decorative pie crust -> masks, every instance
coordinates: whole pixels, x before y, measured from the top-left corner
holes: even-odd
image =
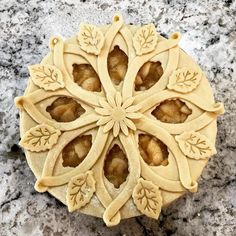
[[[210,86],[202,71],[178,45],[181,37],[180,33],[174,33],[166,40],[157,33],[152,23],[141,27],[125,25],[120,15],[115,15],[111,25],[100,27],[89,24],[81,24],[80,30],[77,36],[65,41],[60,37],[52,37],[50,41],[50,52],[41,63],[29,67],[30,77],[29,84],[24,96],[15,99],[16,105],[21,110],[21,139],[20,144],[26,151],[27,160],[37,179],[35,189],[40,192],[49,192],[68,206],[69,211],[78,210],[87,214],[102,217],[107,226],[118,225],[121,219],[144,214],[157,220],[162,208],[188,191],[197,192],[197,180],[208,160],[215,153],[216,117],[224,112],[222,103],[215,103]]]

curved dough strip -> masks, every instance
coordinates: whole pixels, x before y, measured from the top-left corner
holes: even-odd
[[[103,179],[105,178],[104,175],[103,167],[104,165],[104,159],[105,161],[107,151],[113,140],[113,136],[111,135],[109,135],[106,145],[100,157],[94,166],[94,172],[93,170],[94,176],[94,177],[96,180],[97,186],[99,186],[96,190],[96,194],[99,200],[106,209],[113,200],[106,188]],[[119,223],[121,219],[120,212],[116,212],[118,213],[112,218],[113,225],[115,225]]]
[[[180,180],[183,186],[190,191],[196,191],[197,183],[192,181],[189,168],[188,162],[186,156],[184,156],[174,138],[166,131],[163,128],[156,126],[152,120],[148,118],[143,118],[135,125],[138,129],[148,133],[156,137],[160,140],[167,145],[168,149],[173,153],[174,157],[175,157],[179,172]]]
[[[116,91],[116,90],[110,78],[108,71],[107,63],[107,59],[111,45],[116,35],[119,31],[123,24],[123,21],[121,17],[119,16],[118,15],[119,19],[118,21],[113,21],[112,25],[111,25],[106,33],[105,38],[105,42],[103,46],[103,49],[97,58],[97,62],[98,74],[103,87],[106,93],[106,94],[111,93],[109,94],[114,95]]]
[[[136,105],[140,107],[142,113],[150,109],[157,104],[159,104],[163,101],[170,99],[177,98],[184,99],[188,101],[197,106],[203,110],[210,112],[213,112],[217,114],[222,114],[224,111],[224,107],[222,103],[217,103],[211,104],[209,103],[198,95],[194,93],[183,94],[168,90],[164,90],[160,92],[149,97],[142,102]]]
[[[140,155],[141,170],[141,174],[144,179],[149,180],[151,181],[162,189],[171,192],[182,192],[186,191],[186,190],[183,186],[180,181],[171,180],[164,178],[153,171],[143,159]]]
[[[34,120],[38,123],[40,124],[44,123],[54,127],[62,131],[74,130],[89,124],[94,123],[99,119],[99,116],[93,113],[90,113],[86,115],[80,117],[73,121],[69,122],[58,122],[43,115],[29,99],[25,97],[21,97],[21,104],[25,110],[31,117]]]
[[[114,225],[114,223],[112,219],[116,214],[129,199],[131,196],[134,188],[137,183],[138,178],[139,180],[141,170],[140,165],[139,157],[139,153],[135,144],[133,140],[132,135],[126,136],[121,133],[119,136],[121,143],[124,148],[125,152],[126,152],[129,163],[129,173],[128,177],[126,181],[126,185],[116,198],[111,202],[104,212],[103,217],[104,221],[108,227]]]
[[[66,89],[77,98],[81,100],[86,103],[88,103],[93,106],[98,106],[99,104],[98,102],[101,97],[92,92],[86,90],[77,85],[70,76],[65,66],[64,61],[64,43],[62,39],[60,38],[55,38],[57,39],[57,43],[52,46],[54,63],[58,69],[60,69],[63,75],[64,80]]]
[[[56,149],[56,148],[51,149],[48,154],[47,159],[45,163],[48,169],[47,170],[45,166],[44,175],[36,182],[35,186],[36,190],[40,192],[43,192],[47,190],[47,187],[64,185],[65,184],[69,182],[71,178],[81,173],[83,173],[90,169],[96,162],[98,159],[104,147],[108,137],[108,134],[104,134],[103,129],[99,128],[96,136],[92,146],[89,152],[86,157],[79,166],[78,166],[71,171],[61,175],[57,176],[51,176],[55,162],[58,157],[59,154],[66,145],[72,140],[76,137],[78,136],[79,131],[75,132],[73,136],[69,133],[67,132],[62,134],[62,135],[59,140],[58,144],[60,148]]]
[[[172,48],[169,51],[168,62],[163,74],[159,80],[156,84],[154,84],[151,88],[147,90],[143,93],[143,92],[140,93],[135,96],[135,103],[138,103],[144,100],[149,97],[155,93],[159,92],[163,90],[167,87],[168,81],[168,79],[167,79],[172,73],[172,72],[176,70],[178,66],[179,56],[179,54],[180,48],[177,46]]]
[[[125,41],[126,45],[127,43],[128,51],[128,67],[135,56],[136,55],[135,52],[133,45],[133,44],[132,40],[133,36],[131,32],[127,26],[125,24],[120,30],[120,32]]]
[[[23,97],[31,101],[34,105],[35,104],[46,99],[50,97],[57,96],[65,96],[73,98],[72,94],[70,94],[67,90],[63,89],[61,89],[54,91],[46,91],[42,89],[39,89]]]
[[[44,166],[42,173],[42,177],[47,176],[52,176],[54,167],[59,156],[64,147],[69,144],[72,140],[76,138],[80,135],[91,129],[95,127],[95,125],[90,125],[77,130],[63,133],[59,139],[57,143],[48,153],[47,157],[45,161]]]
[[[84,51],[80,49],[79,45],[69,43],[65,43],[64,46],[64,53],[69,54],[77,55],[82,57],[89,62],[89,63],[93,68],[97,73],[97,69],[96,56],[95,56],[91,54],[89,54]]]
[[[158,120],[153,120],[153,121],[157,126],[161,127],[171,134],[177,135],[175,134],[180,134],[186,131],[195,131],[199,130],[203,128],[216,119],[217,115],[216,113],[208,112],[204,112],[203,114],[196,118],[190,121],[182,123],[175,124],[167,123],[162,122]]]
[[[165,40],[158,43],[156,48],[153,52],[139,56],[136,56],[131,63],[128,69],[124,79],[124,83],[122,91],[123,97],[124,100],[132,96],[134,86],[134,82],[137,74],[142,65],[158,54],[159,54],[162,52],[174,47],[178,44],[179,40],[180,39],[167,39],[169,40]]]

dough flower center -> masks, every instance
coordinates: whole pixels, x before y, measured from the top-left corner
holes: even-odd
[[[116,121],[120,122],[120,121],[124,120],[126,116],[126,112],[125,109],[121,108],[117,107],[119,108],[115,108],[112,110],[112,114],[111,115],[113,120]]]
[[[136,131],[135,120],[136,120],[141,118],[142,114],[138,112],[139,108],[137,105],[133,105],[134,99],[133,97],[127,99],[127,100],[123,101],[122,97],[120,93],[121,92],[117,92],[114,97],[110,95],[108,95],[106,100],[100,100],[99,103],[101,107],[97,107],[95,110],[98,115],[100,116],[98,120],[97,125],[101,126],[104,125],[103,131],[105,133],[113,129],[113,133],[114,137],[117,137],[120,132],[122,132],[127,136],[129,132],[129,129]]]

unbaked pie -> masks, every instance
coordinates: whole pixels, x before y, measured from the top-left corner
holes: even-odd
[[[197,180],[210,157],[216,153],[215,142],[217,129],[216,117],[224,112],[223,104],[214,102],[211,88],[204,74],[196,63],[178,46],[181,36],[178,32],[172,33],[168,39],[164,38],[157,33],[153,24],[141,26],[126,25],[120,15],[115,15],[110,25],[100,27],[90,24],[81,24],[78,34],[66,40],[56,36],[50,39],[50,51],[41,63],[29,67],[30,77],[24,96],[16,98],[16,105],[20,110],[20,123],[21,139],[20,144],[25,150],[27,160],[37,179],[35,189],[40,192],[47,191],[68,206],[69,211],[78,211],[91,215],[102,217],[107,226],[117,225],[123,219],[143,214],[157,219],[162,208],[189,191],[196,192],[198,187]]]

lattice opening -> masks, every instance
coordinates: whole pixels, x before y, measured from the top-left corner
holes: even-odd
[[[92,145],[92,136],[90,135],[84,135],[80,136],[75,139],[68,144],[67,144],[65,148],[63,149],[62,154],[63,163],[62,163],[64,167],[75,167],[77,166],[84,160],[88,153]]]
[[[159,120],[166,123],[183,123],[192,112],[192,110],[188,108],[186,104],[178,99],[174,99],[176,100],[167,100],[163,102],[152,111],[152,115],[156,117]]]
[[[161,165],[166,166],[168,163],[168,150],[166,145],[158,139],[156,137],[149,135],[145,134],[141,134],[140,136],[139,134],[139,150],[142,157],[147,164],[153,166],[159,166]]]
[[[51,105],[46,108],[46,111],[49,112],[52,118],[53,119],[59,122],[69,122],[74,120],[78,118],[84,113],[85,113],[85,110],[81,105],[71,98],[65,97],[59,97],[61,98],[57,98]]]
[[[107,63],[108,67],[108,71],[111,79],[115,85],[118,85],[124,78],[127,71],[128,65],[128,56],[118,47],[120,46],[115,46],[113,50],[109,53]]]
[[[119,188],[122,183],[125,182],[129,172],[128,169],[128,159],[127,159],[125,154],[121,148],[120,149],[119,145],[115,144],[110,150],[107,154],[106,156],[104,168],[104,173],[106,178],[113,184],[115,188]]]
[[[73,64],[73,72],[72,72],[75,83],[76,83],[84,89],[90,91],[100,92],[101,90],[101,83],[97,73],[96,72],[91,65],[87,64]]]
[[[135,90],[138,91],[143,91],[148,89],[152,87],[161,77],[163,73],[163,69],[160,62],[146,62],[140,69],[135,79]]]

